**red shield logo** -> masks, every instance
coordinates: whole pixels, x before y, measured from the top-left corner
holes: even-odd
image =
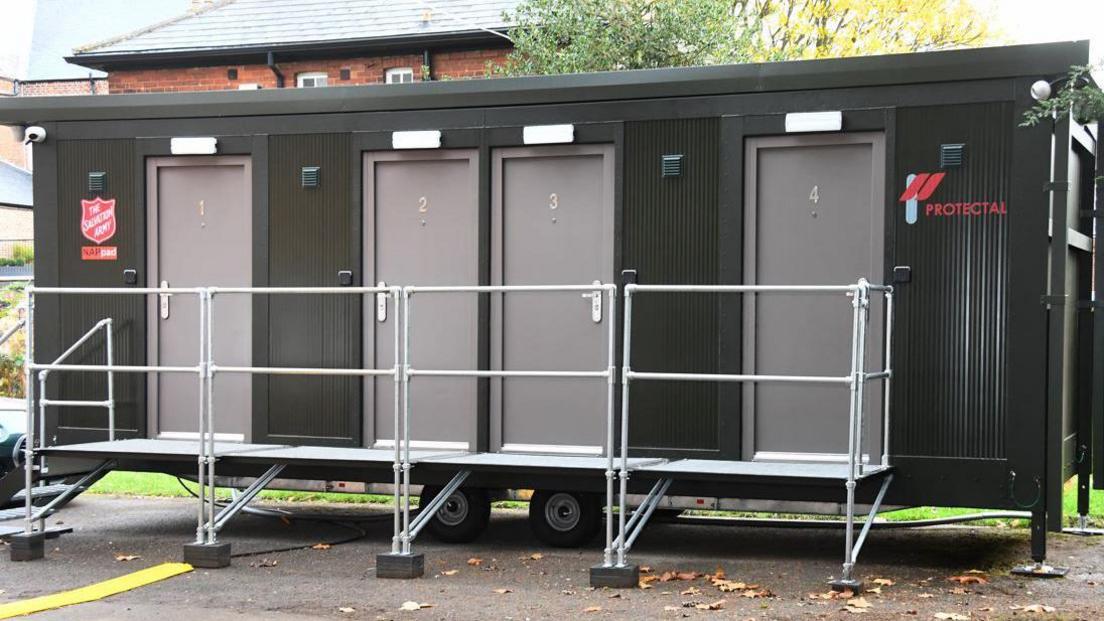
[[[97,244],[101,244],[114,236],[116,232],[115,199],[105,200],[98,197],[92,200],[82,200],[81,232],[85,238]]]

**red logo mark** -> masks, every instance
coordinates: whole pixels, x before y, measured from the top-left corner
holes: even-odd
[[[81,259],[85,261],[115,261],[118,257],[118,250],[116,246],[83,246],[81,250]]]
[[[915,200],[921,201],[926,200],[931,196],[938,187],[947,173],[939,172],[937,173],[918,173],[913,180],[906,188],[899,201],[904,202]]]
[[[115,199],[105,200],[98,197],[92,200],[82,200],[81,232],[85,238],[97,244],[101,244],[114,236],[116,232]]]

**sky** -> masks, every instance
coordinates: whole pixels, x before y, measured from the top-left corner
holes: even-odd
[[[1104,58],[1104,0],[972,0],[974,4],[991,15],[1007,43],[1028,43],[1090,39],[1092,43],[1091,59],[1098,65]]]

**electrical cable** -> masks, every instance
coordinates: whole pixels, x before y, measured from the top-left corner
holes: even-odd
[[[232,554],[232,558],[253,557],[312,548],[319,545],[334,546],[355,542],[368,536],[368,531],[356,524],[367,522],[381,522],[390,520],[394,515],[390,513],[370,515],[352,515],[313,513],[297,513],[280,509],[264,509],[243,507],[242,511],[250,514],[290,521],[295,520],[312,521],[353,530],[355,534],[345,538],[330,541],[306,543],[256,551],[241,552]],[[175,477],[183,489],[195,499],[199,499],[198,494],[186,485],[182,478]],[[216,502],[216,507],[225,507],[226,503]]]
[[[1040,477],[1036,476],[1034,480],[1036,485],[1036,497],[1028,504],[1023,504],[1017,499],[1015,489],[1015,483],[1017,475],[1015,471],[1011,470],[1009,474],[1009,494],[1010,498],[1017,508],[1027,510],[1033,509],[1040,501],[1042,497],[1042,486]]]

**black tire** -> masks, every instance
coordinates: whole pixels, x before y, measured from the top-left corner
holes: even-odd
[[[435,515],[426,525],[426,530],[438,540],[447,543],[467,543],[476,540],[488,526],[490,514],[490,499],[484,489],[462,487],[452,493]],[[423,490],[419,506],[425,506],[441,492],[441,488],[426,486]]]
[[[529,516],[530,526],[537,539],[546,544],[554,547],[569,548],[580,547],[592,541],[601,528],[602,520],[602,511],[600,499],[597,495],[573,492],[565,492],[550,490],[535,490],[530,501]]]

